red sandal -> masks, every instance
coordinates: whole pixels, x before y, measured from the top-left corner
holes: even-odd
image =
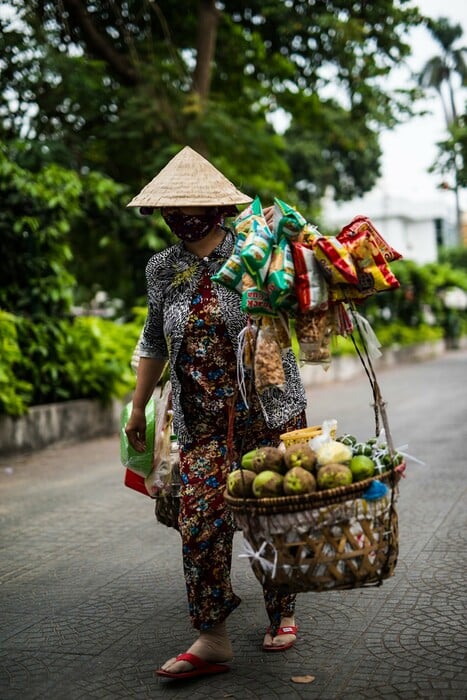
[[[174,672],[166,671],[161,668],[155,671],[156,675],[163,677],[183,680],[205,675],[213,675],[230,671],[230,667],[224,664],[208,662],[193,654],[187,652],[176,657],[176,661],[181,661],[183,660],[189,662],[193,667],[192,669],[182,672]]]
[[[271,652],[272,651],[284,651],[291,648],[295,644],[296,639],[284,645],[265,644],[264,643],[262,647],[263,651]],[[293,634],[296,635],[298,630],[297,626],[292,625],[290,626],[280,627],[276,632],[275,637],[283,635]],[[270,634],[270,628],[265,632]]]

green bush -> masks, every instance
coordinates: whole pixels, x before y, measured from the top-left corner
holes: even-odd
[[[17,319],[11,314],[0,309],[0,413],[16,416],[26,412],[32,396],[33,388],[29,382],[19,379],[14,372],[14,366],[21,362],[21,351],[18,343],[17,330]]]
[[[96,317],[81,317],[69,320],[33,320],[1,312],[0,321],[3,348],[0,375],[0,411],[16,417],[27,412],[28,405],[34,405],[85,398],[98,399],[106,403],[114,397],[122,398],[135,387],[135,378],[130,366],[130,360],[142,326],[141,312],[132,323],[119,323]]]

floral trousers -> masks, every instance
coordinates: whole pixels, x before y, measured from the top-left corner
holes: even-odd
[[[277,445],[283,432],[306,427],[305,414],[300,414],[279,430],[271,430],[266,427],[261,415],[257,413],[255,418],[250,419],[241,444],[228,445],[227,436],[221,423],[217,432],[196,436],[196,440],[180,446],[180,469],[182,485],[181,490],[179,526],[182,539],[183,562],[190,618],[195,629],[205,630],[224,620],[242,602],[232,589],[231,574],[233,537],[236,530],[232,515],[223,499],[228,473],[237,467],[241,454],[262,444]],[[263,593],[266,610],[273,633],[279,626],[281,617],[294,615],[295,595],[264,589]]]

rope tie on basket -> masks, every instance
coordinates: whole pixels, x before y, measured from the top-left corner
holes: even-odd
[[[347,302],[349,307],[349,313],[358,331],[363,351],[359,347],[352,332],[350,335],[352,342],[369,380],[373,395],[374,403],[375,425],[376,435],[380,434],[380,418],[383,425],[389,453],[392,459],[390,468],[391,476],[389,480],[391,495],[388,516],[388,544],[386,558],[379,575],[378,586],[382,585],[383,580],[390,568],[389,564],[394,548],[392,523],[395,512],[395,497],[396,475],[394,461],[395,451],[386,411],[386,403],[383,399],[373,366],[372,361],[381,355],[380,344],[367,320],[357,313],[353,303]]]
[[[239,467],[241,472],[243,491],[246,492],[242,465],[241,460],[244,450],[248,422],[251,414],[251,399],[254,388],[254,361],[259,333],[263,320],[259,318],[255,328],[251,321],[251,317],[248,317],[247,326],[239,333],[239,346],[237,364],[238,379],[240,388],[240,392],[247,408],[247,415],[242,433],[239,451]],[[241,359],[248,343],[250,344],[249,349],[251,353],[251,366],[249,369],[249,379],[248,384],[245,378],[244,366]],[[253,543],[257,548],[257,543],[253,534],[256,530],[252,526],[251,513],[246,504],[246,497],[245,495],[241,497],[244,503],[244,512],[248,520],[250,536]],[[257,551],[262,552],[264,543],[261,546]],[[255,554],[255,550],[250,546],[251,551]]]
[[[240,394],[247,408],[249,407],[249,395],[247,392],[247,388],[245,378],[245,370],[243,360],[245,354],[245,350],[248,342],[247,338],[251,331],[249,322],[240,332],[238,338],[237,367],[237,377]]]
[[[265,573],[270,573],[273,580],[275,578],[277,565],[277,549],[273,547],[274,553],[274,559],[272,563],[262,556],[268,544],[266,540],[263,541],[259,549],[260,550],[255,550],[248,541],[244,538],[243,542],[244,552],[238,555],[241,558],[248,558],[251,564],[252,562],[257,561]]]

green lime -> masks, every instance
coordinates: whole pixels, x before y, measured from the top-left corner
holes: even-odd
[[[367,456],[363,454],[352,457],[349,466],[353,476],[353,481],[360,481],[369,478],[373,476],[375,472],[375,465],[374,461]]]

